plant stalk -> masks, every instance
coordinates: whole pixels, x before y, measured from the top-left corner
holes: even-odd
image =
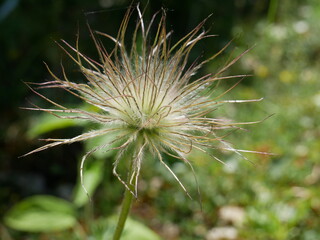
[[[268,19],[269,23],[274,23],[276,19],[277,10],[278,6],[278,0],[271,0],[269,5],[268,14]]]
[[[126,221],[131,207],[133,196],[133,195],[126,187],[124,197],[122,204],[120,215],[118,221],[115,232],[113,236],[113,240],[120,240],[125,224]],[[128,186],[130,186],[129,184]]]

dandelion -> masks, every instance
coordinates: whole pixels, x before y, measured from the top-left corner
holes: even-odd
[[[54,80],[39,84],[39,88],[61,88],[85,102],[96,107],[99,111],[90,111],[68,108],[59,103],[51,100],[30,87],[31,90],[54,106],[49,109],[36,106],[27,109],[44,111],[60,118],[89,120],[100,124],[101,128],[67,139],[46,139],[47,144],[26,154],[27,155],[60,145],[83,141],[97,137],[112,134],[113,139],[92,149],[83,156],[80,169],[80,177],[83,185],[83,178],[82,171],[86,159],[94,152],[102,149],[106,151],[118,150],[113,165],[113,173],[126,188],[126,193],[124,203],[119,222],[124,224],[131,202],[132,195],[137,197],[138,192],[137,185],[142,163],[146,153],[151,153],[172,175],[184,191],[189,195],[184,185],[166,163],[164,156],[170,156],[187,164],[193,170],[187,156],[193,149],[201,151],[222,163],[217,157],[210,154],[209,148],[220,148],[240,154],[241,150],[236,150],[218,134],[219,130],[238,128],[239,124],[249,123],[233,123],[224,119],[210,117],[211,113],[224,103],[235,102],[248,102],[257,101],[261,99],[247,100],[220,100],[223,95],[234,87],[213,98],[211,93],[217,82],[221,80],[235,78],[242,79],[246,75],[223,76],[224,72],[240,58],[245,52],[229,62],[216,72],[192,79],[195,74],[203,65],[217,57],[227,46],[217,53],[205,60],[188,65],[188,56],[193,47],[201,40],[210,36],[203,30],[204,20],[174,45],[169,44],[172,33],[166,30],[166,16],[165,12],[155,14],[147,26],[143,19],[143,14],[137,6],[138,20],[133,33],[132,44],[129,49],[125,43],[128,25],[135,8],[130,7],[125,15],[116,38],[104,33],[90,31],[100,57],[99,62],[93,60],[81,53],[78,48],[78,39],[75,47],[62,40],[68,49],[62,47],[69,56],[79,67],[88,82],[84,83],[77,83],[68,79],[63,68],[63,78],[59,78],[48,68]],[[129,153],[131,157],[129,176],[127,181],[123,180],[118,172],[118,166],[124,155]],[[115,46],[111,52],[107,52],[96,35],[106,37],[114,42]],[[150,37],[152,27],[156,29],[154,37]],[[118,239],[122,233],[118,223]],[[158,16],[159,22],[155,24]]]

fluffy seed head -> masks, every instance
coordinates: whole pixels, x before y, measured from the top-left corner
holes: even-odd
[[[219,100],[220,96],[210,97],[213,88],[220,79],[243,78],[245,75],[229,76],[223,76],[224,71],[237,61],[241,55],[226,64],[216,72],[191,80],[192,76],[206,63],[219,55],[222,51],[201,62],[188,65],[188,55],[197,42],[209,36],[202,28],[205,22],[203,21],[184,37],[173,45],[169,44],[171,32],[167,32],[165,24],[166,16],[165,12],[155,14],[147,26],[143,19],[143,15],[138,8],[129,8],[123,20],[116,38],[104,33],[90,31],[100,56],[99,62],[92,60],[80,52],[78,48],[78,40],[75,48],[65,42],[61,41],[69,48],[64,50],[79,67],[86,79],[87,83],[77,83],[69,80],[63,70],[64,77],[60,78],[53,74],[48,68],[54,80],[40,84],[42,88],[61,88],[86,102],[100,109],[100,111],[87,111],[80,109],[71,109],[49,99],[31,88],[36,93],[55,106],[51,109],[46,109],[36,106],[28,109],[45,111],[61,118],[83,119],[93,121],[101,124],[101,128],[67,139],[47,139],[50,143],[32,151],[26,155],[46,149],[50,147],[82,141],[104,135],[112,134],[113,139],[91,150],[82,158],[81,169],[81,181],[83,165],[87,157],[94,152],[101,149],[108,150],[118,149],[114,164],[113,172],[124,185],[136,196],[137,192],[137,180],[139,176],[142,161],[146,152],[152,153],[171,173],[185,191],[187,192],[183,185],[165,162],[162,155],[168,155],[184,162],[192,168],[186,156],[194,148],[210,155],[208,149],[218,147],[240,153],[224,141],[218,133],[219,129],[236,128],[238,123],[234,123],[209,116],[220,104],[228,102],[245,102],[258,100],[241,100],[225,101]],[[132,153],[130,183],[125,183],[117,172],[118,164],[124,154],[129,148]],[[127,32],[128,22],[134,10],[138,12],[138,20],[133,33],[131,48],[127,48],[125,41]],[[107,52],[96,35],[106,37],[114,42],[115,46],[111,52]],[[151,30],[154,26],[156,30],[154,36],[150,38]],[[217,157],[211,156],[216,160],[220,161]],[[161,19],[155,24],[156,18]]]

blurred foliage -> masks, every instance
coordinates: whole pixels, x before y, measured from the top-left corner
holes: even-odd
[[[6,215],[4,220],[7,225],[13,228],[21,231],[34,232],[46,232],[64,230],[74,226],[76,222],[76,219],[74,209],[72,205],[66,201],[55,197],[49,196],[44,196],[38,195],[26,199],[20,202],[11,209]]]
[[[229,70],[228,74],[253,74],[223,97],[230,99],[254,99],[264,97],[260,103],[226,104],[214,113],[239,121],[258,121],[272,116],[258,124],[246,126],[247,131],[237,131],[226,138],[240,149],[270,152],[276,155],[243,154],[249,161],[228,152],[213,152],[227,164],[223,165],[198,152],[191,152],[190,159],[194,165],[201,196],[191,170],[186,166],[168,157],[167,161],[188,189],[194,200],[189,200],[170,174],[156,161],[150,158],[144,161],[139,188],[139,198],[132,207],[132,218],[127,224],[129,239],[158,239],[152,229],[164,239],[175,240],[214,239],[220,227],[229,227],[238,236],[234,239],[289,240],[320,240],[320,192],[320,164],[319,160],[320,138],[319,116],[320,108],[320,47],[319,34],[320,6],[317,0],[276,1],[228,0],[223,2],[207,0],[183,2],[183,8],[180,1],[150,1],[145,13],[147,19],[164,5],[168,12],[168,27],[174,29],[174,41],[184,35],[209,14],[213,13],[207,27],[221,36],[203,41],[191,55],[191,61],[200,55],[209,56],[234,38],[231,48],[217,61],[207,65],[205,71],[212,72],[226,60],[254,46],[240,61]],[[87,161],[84,172],[85,186],[92,199],[92,203],[83,191],[79,178],[79,162],[84,152],[103,139],[52,149],[24,158],[16,158],[41,145],[36,139],[49,137],[64,138],[95,127],[88,123],[57,119],[44,114],[28,112],[17,108],[29,105],[27,99],[42,106],[47,104],[28,89],[22,82],[41,82],[50,76],[41,61],[46,62],[56,75],[61,75],[61,61],[72,78],[79,78],[77,70],[54,42],[62,38],[71,44],[75,43],[77,31],[80,36],[80,49],[89,56],[97,57],[86,26],[87,21],[92,28],[115,35],[129,1],[102,0],[98,1],[76,0],[67,1],[57,0],[44,2],[33,0],[7,2],[0,3],[0,20],[1,34],[0,43],[1,61],[0,68],[3,86],[0,90],[1,105],[0,134],[0,213],[7,213],[3,221],[6,225],[0,225],[0,238],[5,240],[18,239],[109,239],[117,207],[121,203],[123,187],[111,173],[114,152],[97,152]],[[46,97],[63,100],[72,106],[78,103],[61,93],[48,91]],[[234,210],[230,216],[224,215],[223,210],[234,206],[243,211],[243,216]],[[232,83],[223,81],[219,86],[221,91],[229,88]],[[67,214],[66,221],[52,220],[61,213]],[[112,43],[105,41],[106,48],[111,49]],[[45,224],[50,219],[59,225]],[[55,229],[69,228],[64,231],[49,231]],[[27,233],[23,231],[34,231],[37,233]],[[146,0],[141,4],[146,7]],[[34,221],[29,221],[30,214]]]

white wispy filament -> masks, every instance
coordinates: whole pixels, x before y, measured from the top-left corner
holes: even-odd
[[[205,38],[210,36],[202,30],[205,20],[175,44],[171,46],[168,41],[172,33],[167,31],[165,26],[166,18],[165,12],[160,16],[155,14],[148,25],[144,24],[143,15],[137,6],[136,10],[139,18],[133,33],[132,45],[129,50],[125,44],[128,22],[135,9],[131,7],[126,13],[116,38],[100,32],[91,33],[100,57],[99,63],[90,59],[78,50],[78,40],[75,48],[66,42],[62,41],[72,51],[64,50],[80,68],[88,83],[78,83],[70,81],[63,70],[63,79],[59,78],[48,69],[54,80],[40,84],[40,88],[61,88],[101,110],[92,112],[79,109],[71,109],[49,99],[30,87],[30,89],[53,105],[53,109],[46,109],[35,106],[27,109],[44,111],[61,118],[90,120],[100,124],[101,128],[67,139],[46,139],[49,143],[26,154],[27,155],[60,145],[83,141],[104,135],[112,134],[113,140],[98,146],[86,153],[82,158],[80,174],[83,184],[83,166],[87,157],[94,152],[103,149],[108,151],[118,149],[113,168],[113,174],[137,197],[137,180],[139,176],[143,158],[147,152],[153,154],[174,177],[187,194],[187,190],[175,174],[165,162],[164,156],[171,156],[186,163],[193,170],[191,163],[187,160],[187,154],[194,149],[204,152],[221,162],[217,157],[213,156],[207,150],[211,148],[220,148],[240,153],[224,141],[217,133],[218,129],[235,128],[239,125],[249,123],[234,123],[218,118],[212,118],[208,115],[223,103],[259,101],[261,99],[249,100],[219,100],[223,94],[212,98],[211,91],[216,82],[225,79],[237,78],[242,79],[246,75],[228,76],[223,76],[224,71],[237,61],[244,53],[227,63],[215,73],[211,73],[191,81],[191,77],[206,63],[212,60],[221,53],[224,49],[202,62],[188,65],[188,55],[196,43]],[[130,182],[126,183],[117,172],[117,167],[123,156],[130,149],[132,153]],[[112,52],[108,53],[97,38],[96,34],[106,37],[114,42],[115,46]],[[150,38],[150,33],[153,26],[157,26],[154,36]],[[153,23],[158,16],[160,20],[158,24]],[[138,36],[142,39],[141,44],[137,42]],[[134,185],[133,191],[129,184]]]

